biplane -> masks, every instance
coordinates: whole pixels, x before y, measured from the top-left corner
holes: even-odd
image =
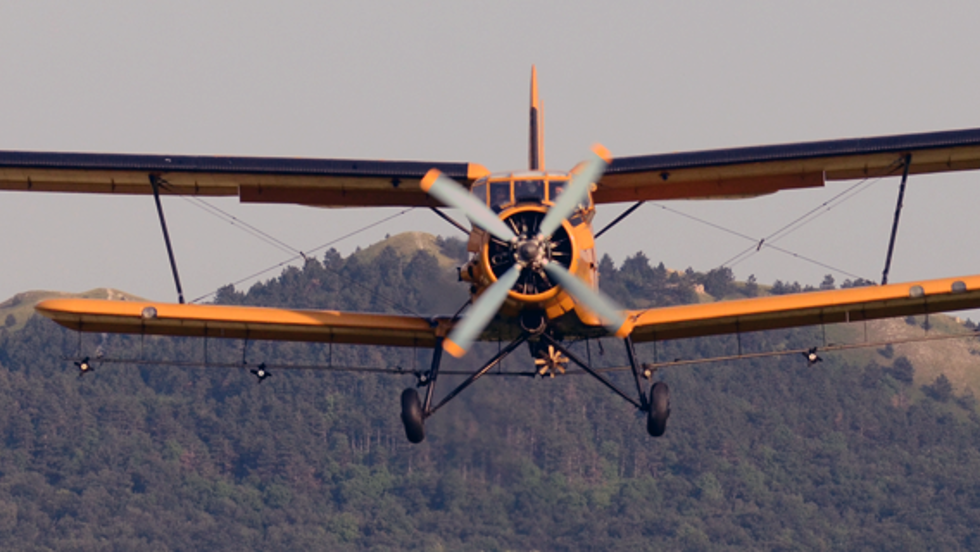
[[[635,343],[924,314],[980,307],[980,275],[890,284],[881,285],[660,308],[624,310],[599,291],[595,239],[644,202],[653,200],[747,198],[785,190],[819,187],[831,181],[900,176],[902,191],[910,174],[980,169],[980,129],[973,129],[614,158],[597,145],[586,160],[567,171],[545,170],[542,119],[535,72],[532,68],[528,169],[514,172],[491,172],[479,164],[441,162],[28,152],[0,151],[0,189],[19,191],[154,195],[180,299],[178,303],[66,299],[45,300],[35,310],[62,325],[76,331],[237,339],[293,341],[432,348],[431,365],[416,374],[417,384],[401,394],[401,416],[409,442],[423,442],[426,419],[526,343],[538,375],[554,375],[571,362],[645,414],[648,433],[663,436],[670,413],[669,387],[663,381],[650,382],[636,358]],[[159,197],[169,194],[197,196],[237,196],[241,202],[337,207],[420,206],[438,210],[446,206],[458,209],[471,221],[470,229],[450,219],[468,233],[469,260],[459,268],[459,278],[470,285],[471,300],[465,313],[432,317],[184,303]],[[625,391],[569,348],[572,339],[614,337],[623,341],[633,381]],[[437,402],[435,394],[443,352],[462,358],[475,342],[501,338],[508,343]],[[597,204],[634,202],[624,214],[596,233],[592,224]]]

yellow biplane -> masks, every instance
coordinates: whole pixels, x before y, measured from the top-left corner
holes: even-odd
[[[174,264],[180,304],[62,299],[42,301],[35,309],[60,324],[76,331],[419,347],[433,348],[431,367],[417,375],[424,397],[411,387],[401,394],[402,418],[408,439],[415,444],[424,440],[424,420],[526,342],[539,374],[547,375],[574,363],[646,414],[648,433],[662,436],[670,411],[668,386],[662,381],[646,385],[634,351],[634,343],[941,312],[980,307],[980,275],[642,310],[623,310],[598,291],[595,237],[592,223],[596,204],[674,199],[751,197],[789,189],[822,186],[828,181],[900,175],[903,187],[909,174],[979,169],[980,165],[980,129],[963,130],[630,157],[614,159],[599,145],[588,158],[568,172],[544,170],[540,113],[535,75],[532,69],[529,169],[521,172],[492,173],[478,164],[388,161],[21,152],[0,151],[0,190],[154,195],[172,261],[159,195],[236,196],[243,202],[295,204],[330,207],[413,206],[458,208],[470,221],[468,248],[470,257],[458,274],[471,285],[471,304],[465,315],[428,317],[269,308],[184,304]],[[624,341],[636,392],[623,390],[568,348],[568,340],[616,336]],[[498,340],[503,336],[510,343],[436,403],[434,397],[443,351],[461,358],[476,340]]]

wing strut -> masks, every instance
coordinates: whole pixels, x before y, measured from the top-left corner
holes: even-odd
[[[467,228],[457,221],[448,215],[443,212],[440,208],[434,206],[430,206],[431,210],[440,217],[449,223],[454,226],[468,236],[471,232]]]
[[[159,193],[159,188],[161,181],[159,175],[151,174],[149,177],[164,238],[175,283],[176,288],[178,295],[178,300],[180,304],[184,304],[185,302],[181,284],[168,230],[165,218]]]
[[[903,202],[911,161],[912,154],[905,154],[903,162],[903,173],[900,185],[896,208],[887,252],[885,265],[883,270],[882,281],[882,285],[887,284],[890,267],[897,233],[901,211],[903,207]]]
[[[594,235],[594,238],[597,238],[619,223],[631,214],[637,209],[645,203],[645,199],[637,202],[609,223]]]

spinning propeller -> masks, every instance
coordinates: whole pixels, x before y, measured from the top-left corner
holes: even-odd
[[[534,235],[518,235],[499,218],[496,214],[458,183],[432,168],[421,181],[422,189],[447,205],[462,210],[474,225],[486,231],[509,247],[516,263],[482,293],[464,318],[455,327],[443,344],[444,349],[456,357],[462,357],[496,314],[525,271],[533,271],[554,280],[578,301],[600,317],[608,330],[620,336],[628,331],[625,318],[614,303],[551,259],[551,236],[588,196],[590,185],[601,177],[610,159],[609,151],[596,144],[590,157],[573,175],[565,190],[544,217]]]

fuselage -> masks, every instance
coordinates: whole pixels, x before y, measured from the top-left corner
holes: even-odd
[[[513,318],[532,313],[540,313],[546,321],[552,321],[574,312],[578,321],[588,326],[598,326],[602,323],[595,315],[578,305],[570,295],[554,282],[541,270],[533,270],[549,262],[558,263],[593,288],[597,287],[598,276],[593,234],[592,221],[595,212],[590,195],[549,239],[542,241],[538,236],[538,225],[568,184],[572,174],[566,172],[526,171],[510,173],[497,173],[476,180],[470,188],[471,193],[493,210],[519,237],[517,246],[503,242],[480,228],[474,228],[469,237],[468,248],[472,258],[460,269],[460,278],[471,283],[471,292],[475,299],[516,263],[526,263],[533,269],[523,271],[521,278],[510,291],[500,313],[504,318]]]

